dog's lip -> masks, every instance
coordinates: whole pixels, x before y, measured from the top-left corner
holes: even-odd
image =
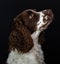
[[[48,24],[50,21],[51,23],[54,17],[53,13],[51,9],[49,9],[41,11],[43,12],[45,16],[43,17],[45,17],[44,22],[48,21]]]

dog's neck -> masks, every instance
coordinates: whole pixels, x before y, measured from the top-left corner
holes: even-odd
[[[33,32],[31,36],[33,40],[33,42],[37,44],[39,35],[40,33],[40,31],[36,30],[38,31]]]

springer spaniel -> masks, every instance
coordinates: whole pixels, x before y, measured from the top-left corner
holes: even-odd
[[[53,19],[53,14],[51,10],[49,9],[38,12],[34,11],[36,10],[29,9],[24,11],[18,15],[16,16],[18,17],[14,18],[13,27],[12,25],[12,30],[9,37],[9,48],[10,52],[7,60],[7,64],[45,64],[44,59],[44,57],[43,52],[41,48],[41,44],[39,44],[39,40],[38,40],[40,36],[40,41],[41,39],[40,35],[41,37],[41,32],[43,32],[48,26],[52,21]]]

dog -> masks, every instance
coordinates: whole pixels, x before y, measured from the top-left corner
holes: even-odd
[[[46,29],[47,29],[48,25],[49,26],[53,19],[53,14],[51,10],[52,9],[49,9],[38,12],[32,9],[28,9],[26,10],[25,10],[16,16],[14,19],[12,27],[12,30],[9,37],[9,52],[10,50],[7,60],[7,64],[45,64],[43,51],[42,50],[41,44],[39,44],[39,39],[38,41],[39,37],[40,35],[41,37],[41,33]]]

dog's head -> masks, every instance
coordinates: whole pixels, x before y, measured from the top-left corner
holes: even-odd
[[[49,9],[38,12],[34,10],[30,9],[23,11],[22,13],[18,15],[15,19],[18,18],[19,21],[19,17],[21,21],[22,20],[21,22],[20,20],[20,24],[24,24],[28,29],[31,33],[32,33],[37,30],[38,30],[42,31],[46,29],[48,25],[52,22],[53,18],[53,14],[51,10]]]
[[[31,34],[36,31],[40,31],[40,32],[44,31],[51,22],[52,22],[53,18],[53,14],[51,10],[50,9],[41,11],[39,12],[36,11],[31,9],[27,9],[29,10],[26,10],[22,12],[18,15],[16,16],[18,17],[14,18],[14,23],[13,21],[14,25],[13,23],[13,29],[11,33],[10,34],[9,40],[10,44],[10,48],[12,49],[13,47],[13,49],[17,48],[19,51],[24,52],[28,52],[33,46],[34,45],[33,40],[31,37]],[[39,42],[43,41],[43,40],[42,36],[43,37],[40,33]]]

